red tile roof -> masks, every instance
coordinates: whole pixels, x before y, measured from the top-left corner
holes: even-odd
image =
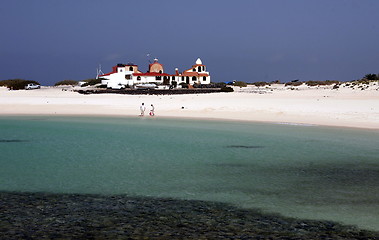
[[[209,74],[205,73],[191,72],[183,72],[182,76],[209,76]]]
[[[183,71],[183,73],[178,75],[179,74],[172,74],[162,73],[150,72],[144,73],[138,70],[138,72],[137,73],[133,73],[134,76],[192,76],[209,76],[209,74],[205,73],[203,73],[193,72],[193,68],[195,68],[199,66],[206,66],[201,64],[195,64],[197,65],[193,65],[193,67],[187,70]],[[100,77],[104,76],[108,76],[114,73],[117,73],[117,68],[121,66],[119,66],[117,65],[112,67],[112,72],[106,73],[102,75],[100,75]],[[150,67],[155,64],[158,64],[162,66],[163,68],[163,65],[157,62],[155,62],[149,65],[149,67]],[[127,65],[124,66],[138,66],[131,63],[130,63]]]
[[[133,73],[134,76],[174,76],[176,75],[172,75],[165,73],[159,73],[153,72],[149,72],[147,73]]]

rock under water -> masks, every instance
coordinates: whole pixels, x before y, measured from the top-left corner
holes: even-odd
[[[264,214],[257,210],[240,209],[227,204],[190,200],[182,200],[140,197],[133,197],[122,195],[113,195],[109,196],[95,195],[34,193],[0,192],[0,225],[1,239],[379,239],[379,233],[358,229],[352,226],[345,226],[331,221],[316,221],[288,218],[277,215]]]

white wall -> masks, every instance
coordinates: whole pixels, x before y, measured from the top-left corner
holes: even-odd
[[[115,86],[119,84],[125,85],[129,85],[129,86],[133,85],[133,82],[132,77],[130,80],[126,79],[125,78],[126,75],[132,75],[133,73],[133,71],[126,71],[125,67],[121,67],[117,68],[117,73],[113,73],[107,76],[101,77],[106,79],[107,80],[102,80],[102,84],[106,84],[108,87],[113,86]]]
[[[104,76],[105,80],[102,81],[102,84],[107,84],[108,87],[113,86],[117,86],[118,84],[127,85],[131,86],[135,84],[150,83],[163,83],[164,76],[161,77],[161,80],[156,80],[156,76],[140,76],[140,80],[137,80],[139,76],[134,76],[132,71],[126,71],[125,67],[121,68],[122,67],[118,68],[116,73],[113,73],[107,76]],[[189,83],[192,84],[196,83],[205,84],[209,84],[210,82],[210,76],[206,77],[206,81],[204,81],[202,75],[201,77],[197,77],[197,79],[192,81],[192,77],[189,77]],[[183,82],[186,82],[186,76],[185,76],[183,81],[181,76],[175,76],[175,81],[179,84]],[[126,79],[125,78],[126,75],[132,75],[132,76],[130,80]],[[172,76],[170,76],[170,83],[173,81]],[[210,74],[207,72],[203,72],[201,73],[206,73]]]

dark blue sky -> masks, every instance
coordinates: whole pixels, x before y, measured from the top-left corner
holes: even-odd
[[[158,58],[168,73],[174,73],[174,68],[178,67],[180,71],[187,69],[200,57],[208,68],[214,82],[236,80],[250,82],[280,80],[284,82],[296,79],[307,80],[350,80],[357,79],[368,73],[379,73],[379,0],[259,0],[240,0],[236,1],[222,0],[196,0],[186,1],[164,0],[129,1],[125,0],[72,0],[68,1],[34,0],[2,0],[0,6],[0,79],[21,78],[35,80],[45,85],[51,85],[59,81],[68,79],[79,80],[95,77],[97,65],[101,63],[103,72],[109,72],[112,66],[118,63],[133,62],[146,72],[148,63],[147,53]]]

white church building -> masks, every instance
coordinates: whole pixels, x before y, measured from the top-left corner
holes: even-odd
[[[130,64],[118,64],[112,68],[112,72],[111,72],[98,76],[104,80],[102,80],[102,84],[107,85],[108,88],[121,88],[127,86],[132,86],[140,84],[154,83],[158,85],[172,85],[174,81],[178,85],[182,83],[191,84],[189,85],[198,84],[210,84],[210,74],[206,70],[206,66],[202,64],[201,58],[198,58],[195,63],[191,68],[180,73],[176,67],[175,74],[168,74],[164,72],[164,69],[162,64],[158,62],[158,59],[154,59],[153,63],[149,64],[149,68],[148,72],[144,73],[139,70],[137,65],[129,63]]]

